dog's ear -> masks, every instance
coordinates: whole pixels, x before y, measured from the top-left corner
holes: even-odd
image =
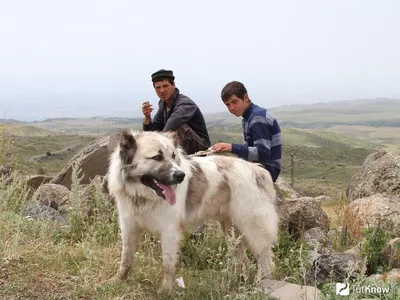
[[[120,155],[121,159],[124,164],[131,164],[137,147],[135,138],[133,136],[131,132],[132,131],[125,129],[122,133],[121,139],[120,142]]]
[[[169,132],[165,132],[164,135],[173,140],[174,146],[176,147],[180,147],[182,146],[182,142],[180,137],[177,131],[167,131]]]

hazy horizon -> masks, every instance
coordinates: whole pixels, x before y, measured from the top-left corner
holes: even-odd
[[[140,103],[146,99],[154,104],[158,101],[150,80],[150,74],[161,68],[172,69],[175,74],[177,87],[196,102],[205,114],[226,111],[219,97],[221,89],[228,81],[239,80],[245,84],[253,101],[267,108],[290,104],[302,104],[357,99],[400,98],[400,41],[395,37],[400,35],[400,19],[396,16],[400,8],[400,2],[387,0],[382,2],[350,1],[250,1],[245,4],[236,0],[196,3],[181,1],[136,3],[131,1],[28,1],[3,2],[0,13],[0,117],[22,120],[39,120],[47,117],[140,116]]]

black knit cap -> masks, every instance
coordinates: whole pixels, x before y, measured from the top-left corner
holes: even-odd
[[[152,81],[155,82],[157,80],[161,78],[164,79],[170,79],[174,80],[175,78],[172,70],[169,70],[161,69],[151,75]]]

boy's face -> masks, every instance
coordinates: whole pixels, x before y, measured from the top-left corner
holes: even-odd
[[[224,102],[228,109],[230,113],[231,113],[237,117],[239,117],[243,115],[243,114],[247,109],[250,103],[249,102],[248,96],[246,93],[244,96],[244,100],[239,98],[235,95],[231,96],[228,100],[224,101]]]

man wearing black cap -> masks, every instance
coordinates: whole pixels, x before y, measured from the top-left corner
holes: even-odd
[[[145,117],[143,127],[143,131],[160,131],[164,132],[171,131],[177,131],[181,140],[182,148],[189,154],[208,149],[211,144],[203,115],[198,106],[188,97],[180,93],[179,89],[175,87],[173,71],[161,69],[151,75],[154,88],[160,100],[158,104],[159,108],[152,120],[151,113],[153,110],[152,105],[147,101],[142,104],[142,111]]]

